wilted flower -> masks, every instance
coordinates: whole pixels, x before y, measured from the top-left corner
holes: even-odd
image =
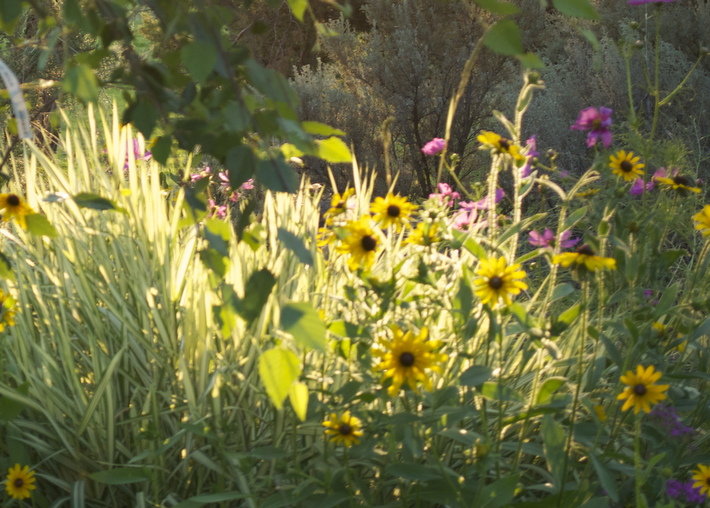
[[[529,234],[530,238],[529,243],[534,246],[543,247],[555,247],[556,237],[554,232],[547,228],[541,234],[536,231],[531,231]],[[577,243],[579,242],[579,239],[571,239],[572,231],[568,230],[561,234],[560,239],[560,247],[565,249],[573,247]]]
[[[441,138],[433,138],[432,140],[425,144],[426,145],[420,149],[424,154],[429,156],[433,156],[437,155],[446,149],[447,143],[445,139]]]
[[[575,124],[570,129],[577,130],[589,131],[587,138],[587,146],[590,148],[596,144],[600,138],[605,149],[610,146],[612,142],[612,134],[610,128],[612,122],[611,117],[613,112],[610,108],[602,107],[598,108],[590,107],[581,111]]]

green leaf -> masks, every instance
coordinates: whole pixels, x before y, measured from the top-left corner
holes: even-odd
[[[212,494],[205,494],[191,497],[177,504],[172,508],[191,508],[197,505],[198,506],[206,504],[242,499],[249,498],[251,494],[234,491],[232,492],[228,492]]]
[[[273,159],[259,160],[257,167],[257,178],[266,188],[275,192],[284,192],[295,193],[298,187],[298,183],[296,175],[292,168],[281,158],[271,158]]]
[[[281,325],[284,331],[292,335],[298,344],[302,347],[316,349],[321,351],[325,351],[326,341],[326,327],[320,318],[316,309],[309,302],[302,302],[300,303],[290,303],[282,307],[281,312]]]
[[[308,0],[288,0],[288,4],[293,14],[299,21],[303,22],[303,17],[306,9],[308,5]]]
[[[565,433],[561,424],[555,421],[553,415],[544,415],[541,427],[541,432],[543,440],[543,448],[548,469],[552,474],[555,481],[553,486],[557,492],[562,488],[562,478],[565,456]]]
[[[570,16],[593,20],[598,20],[599,16],[593,6],[586,0],[553,0],[553,6],[562,13]]]
[[[110,485],[122,485],[146,481],[150,481],[151,477],[148,471],[142,468],[135,468],[119,467],[107,471],[103,471],[89,474],[89,478],[97,482]]]
[[[317,156],[326,161],[332,163],[352,163],[352,155],[346,143],[342,139],[332,136],[324,140],[316,140]]]
[[[424,481],[441,479],[442,475],[438,470],[431,466],[416,464],[397,463],[399,464],[392,464],[385,467],[385,474],[391,476],[414,481]]]
[[[299,382],[294,382],[289,389],[289,399],[296,415],[302,421],[306,421],[309,395],[308,387],[305,383]]]
[[[195,40],[183,46],[180,52],[181,62],[185,66],[192,77],[198,82],[202,84],[204,83],[214,68],[217,61],[217,52],[214,45],[201,41]]]
[[[257,162],[252,149],[245,145],[241,144],[231,148],[227,152],[225,164],[229,180],[230,188],[237,189],[250,178],[253,177],[257,166]]]
[[[90,67],[84,63],[70,68],[66,72],[62,85],[63,90],[75,96],[85,102],[94,102],[98,101],[99,95],[99,84],[97,79]]]
[[[604,463],[602,463],[593,451],[589,454],[602,487],[606,491],[606,495],[617,504],[619,501],[619,497],[615,479],[614,476]]]
[[[146,139],[150,138],[160,116],[160,112],[157,107],[153,102],[145,100],[139,100],[130,110],[130,121],[141,133]]]
[[[119,206],[113,201],[95,194],[83,192],[71,197],[79,207],[102,211],[109,210],[114,211],[118,211],[122,213],[127,213],[127,211]]]
[[[172,142],[172,138],[168,136],[160,136],[155,140],[151,146],[151,150],[152,156],[159,164],[164,165],[166,164],[170,155],[171,148]]]
[[[485,382],[482,387],[481,394],[485,397],[491,400],[515,402],[524,402],[524,397],[520,392],[497,382],[491,382]]]
[[[595,51],[600,51],[601,47],[600,43],[594,32],[588,29],[584,29],[580,32],[586,40],[590,43]]]
[[[22,14],[23,2],[16,0],[0,0],[0,21],[5,28],[11,29],[19,16]]]
[[[487,32],[484,39],[484,44],[490,49],[500,54],[508,56],[514,56],[524,54],[524,50],[520,31],[516,23],[511,20],[503,20],[495,23]]]
[[[569,295],[575,291],[575,289],[573,285],[569,283],[563,283],[556,286],[553,291],[550,300],[550,302],[554,301]]]
[[[30,214],[25,216],[28,231],[35,236],[57,237],[58,234],[55,228],[43,214]]]
[[[22,411],[26,406],[20,401],[3,396],[0,396],[0,420],[7,422],[19,416]],[[16,388],[8,388],[23,396],[27,396],[29,388],[29,383],[25,382]]]
[[[260,377],[268,395],[276,408],[280,409],[289,392],[292,383],[297,380],[301,373],[300,362],[294,353],[288,350],[279,348],[275,348],[267,351],[259,357],[259,364],[258,368]]]
[[[480,385],[489,380],[492,374],[493,370],[491,367],[482,365],[473,365],[461,374],[460,379],[460,384],[464,386],[475,387]]]
[[[580,220],[586,215],[588,208],[587,206],[583,206],[572,213],[567,217],[564,223],[563,228],[563,232],[571,228]]]
[[[275,275],[265,268],[251,274],[245,286],[245,299],[239,300],[236,309],[237,313],[245,320],[250,323],[259,317],[265,304],[266,304],[273,288],[276,283]]]
[[[523,67],[533,69],[543,69],[545,66],[541,59],[537,55],[533,53],[526,53],[522,54],[514,55],[519,61]]]
[[[277,231],[277,238],[285,245],[287,249],[291,251],[297,256],[301,263],[308,265],[313,265],[314,261],[312,253],[305,245],[302,239],[284,228],[279,227]]]
[[[502,508],[509,505],[515,495],[517,485],[519,478],[519,474],[514,474],[500,479],[489,485],[483,488],[479,508]]]
[[[302,126],[303,130],[308,133],[313,135],[324,136],[344,136],[347,134],[341,130],[332,127],[322,123],[313,121],[303,121]]]
[[[11,261],[7,256],[0,252],[0,278],[14,281],[15,279],[14,271],[12,269]]]
[[[494,14],[506,15],[515,14],[521,11],[514,5],[506,2],[500,2],[496,0],[474,0],[475,3],[484,9]]]
[[[679,289],[679,283],[675,283],[669,287],[664,290],[658,303],[654,309],[653,318],[654,320],[659,318],[668,312],[673,305],[676,299],[677,294]]]
[[[581,304],[575,304],[565,311],[558,317],[558,321],[567,324],[565,325],[570,325],[578,316],[580,312],[581,308]]]
[[[567,379],[563,377],[552,377],[545,380],[545,381],[541,386],[536,397],[536,404],[541,405],[548,404],[551,400],[554,393],[562,387],[566,383]]]
[[[249,452],[249,456],[261,460],[274,460],[284,458],[290,454],[286,450],[273,446],[264,446],[262,447],[254,448]]]

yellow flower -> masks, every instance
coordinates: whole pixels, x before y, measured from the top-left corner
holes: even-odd
[[[607,420],[607,416],[603,406],[601,405],[594,405],[593,409],[594,409],[596,415],[600,422],[603,423]]]
[[[1,289],[0,292],[0,332],[4,331],[6,326],[15,326],[15,321],[14,317],[16,312],[14,308],[14,299],[10,295],[6,295]]]
[[[370,211],[374,214],[374,220],[384,227],[391,225],[395,226],[398,232],[403,224],[408,226],[411,214],[417,207],[409,202],[406,197],[396,196],[390,193],[384,198],[378,196],[371,205]]]
[[[627,183],[635,180],[643,174],[642,168],[646,165],[639,163],[640,157],[635,157],[633,152],[627,152],[622,150],[613,155],[610,156],[610,166],[612,169],[612,173],[622,177]]]
[[[446,354],[434,352],[443,344],[439,341],[427,341],[428,330],[425,326],[416,337],[411,329],[405,333],[396,325],[392,325],[391,329],[394,336],[394,340],[380,339],[381,349],[374,349],[373,354],[381,359],[375,370],[384,370],[382,381],[392,377],[392,383],[388,390],[388,394],[393,397],[398,394],[402,386],[406,382],[410,388],[416,390],[418,382],[422,384],[426,390],[432,390],[432,382],[425,370],[441,372],[441,366],[436,363],[444,362],[449,358]]]
[[[593,188],[586,191],[578,192],[575,197],[588,197],[592,196],[596,194],[601,190],[597,188]]]
[[[316,237],[316,244],[318,248],[322,248],[334,242],[337,238],[336,234],[333,230],[326,228],[322,227],[318,229]]]
[[[326,427],[325,434],[329,435],[331,441],[337,444],[340,443],[349,448],[354,444],[359,444],[359,439],[363,434],[361,429],[362,425],[361,420],[356,417],[351,415],[350,411],[346,411],[339,417],[336,413],[331,413],[328,419],[322,425]]]
[[[703,209],[692,217],[695,222],[695,229],[702,232],[702,236],[710,236],[710,205],[705,205]]]
[[[416,245],[429,246],[442,240],[437,235],[438,226],[435,223],[419,222],[416,227],[409,235],[405,242],[406,243]]]
[[[5,487],[8,495],[14,499],[24,499],[30,497],[31,493],[30,491],[36,488],[34,475],[34,471],[30,471],[28,466],[21,467],[19,463],[10,468],[5,483]]]
[[[324,213],[324,216],[326,220],[326,224],[331,225],[336,217],[345,213],[348,209],[347,203],[350,197],[354,194],[354,189],[349,187],[343,194],[335,193],[331,200],[331,208]]]
[[[650,406],[668,398],[664,392],[668,390],[669,385],[656,385],[655,382],[659,380],[662,375],[662,372],[654,372],[655,369],[653,365],[646,368],[638,364],[635,375],[632,371],[628,371],[619,379],[628,387],[617,397],[617,401],[626,399],[621,411],[625,411],[633,407],[636,415],[641,410],[647,413],[650,412]]]
[[[508,266],[504,256],[499,258],[481,259],[475,274],[480,277],[474,282],[475,290],[475,294],[481,299],[481,303],[486,304],[490,303],[494,308],[502,298],[506,305],[511,305],[511,300],[510,295],[517,295],[523,290],[527,289],[528,285],[520,280],[518,280],[526,277],[526,273],[520,269],[520,264],[515,264]]]
[[[24,229],[27,228],[25,217],[27,215],[35,213],[33,209],[27,205],[21,197],[15,194],[0,194],[0,210],[4,210],[2,219],[7,222],[14,218],[16,218],[18,225]]]
[[[700,193],[701,189],[697,187],[691,187],[691,181],[687,176],[677,175],[672,178],[662,177],[654,177],[654,180],[658,182],[668,186],[675,190],[682,191],[680,192],[688,191],[696,193]]]
[[[700,493],[710,496],[710,466],[698,465],[698,469],[693,471],[694,475],[693,474],[692,479],[697,481],[693,484],[693,488],[700,487]]]
[[[588,244],[584,244],[578,248],[576,252],[566,252],[555,255],[552,259],[552,263],[559,264],[563,267],[568,267],[574,263],[576,268],[584,266],[588,271],[595,271],[606,268],[614,270],[616,267],[616,260],[612,258],[597,256],[593,249]]]
[[[495,152],[510,155],[515,161],[524,161],[525,157],[520,152],[521,148],[518,146],[513,144],[507,139],[502,137],[496,133],[489,131],[481,131],[481,134],[477,137],[478,141],[490,148],[492,148]]]
[[[374,263],[376,255],[381,243],[379,237],[370,226],[370,217],[367,214],[356,221],[351,221],[343,227],[349,234],[342,240],[342,244],[337,248],[338,252],[345,254],[350,254],[348,265],[350,269],[354,271],[361,267],[366,269],[370,269]]]

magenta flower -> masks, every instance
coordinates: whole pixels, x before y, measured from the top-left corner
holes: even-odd
[[[191,182],[195,182],[201,179],[209,176],[211,172],[211,168],[207,166],[204,170],[198,173],[192,174],[190,176],[190,180]]]
[[[478,220],[482,218],[479,214],[477,210],[465,211],[467,210],[461,210],[453,217],[452,226],[454,228],[463,231],[476,231],[481,229],[487,225],[487,221],[483,220]]]
[[[651,191],[655,186],[655,182],[652,180],[648,182],[644,183],[643,179],[639,178],[640,179],[636,179],[629,191],[630,195],[640,195],[647,191]]]
[[[460,208],[470,211],[475,210],[488,210],[489,197],[487,196],[476,202],[465,202],[463,201],[459,203]],[[496,189],[495,196],[495,204],[499,203],[505,195],[505,192],[501,188]]]
[[[439,154],[447,148],[447,143],[445,139],[439,138],[434,138],[426,144],[421,150],[424,154],[430,156],[434,156]]]
[[[526,160],[525,164],[520,170],[520,178],[526,178],[531,174],[532,170],[532,159],[540,155],[537,149],[536,140],[536,136],[532,135],[526,142],[527,147]]]
[[[453,206],[455,200],[462,198],[459,193],[452,190],[448,184],[444,183],[440,183],[436,186],[439,192],[430,194],[428,198],[439,198],[445,205],[449,207]]]
[[[581,111],[575,124],[570,129],[577,130],[589,131],[587,138],[587,144],[588,148],[593,147],[600,138],[605,149],[610,146],[612,142],[612,134],[610,128],[612,122],[611,117],[613,111],[609,108],[601,107],[597,109],[592,106]]]
[[[227,205],[217,205],[213,199],[208,199],[208,206],[210,210],[209,216],[214,217],[221,219],[225,219],[227,214]]]
[[[554,247],[556,242],[555,233],[546,227],[542,234],[532,230],[529,234],[530,238],[529,243],[534,246],[543,247]],[[579,239],[574,239],[570,238],[572,234],[572,230],[567,230],[560,235],[560,244],[561,248],[566,249],[572,247],[579,242]]]

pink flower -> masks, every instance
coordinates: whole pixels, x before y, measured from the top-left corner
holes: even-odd
[[[651,190],[655,187],[655,183],[652,178],[652,180],[648,182],[644,183],[643,179],[639,178],[640,179],[636,179],[629,191],[630,195],[640,195],[647,191]]]
[[[425,155],[432,156],[438,155],[440,153],[447,147],[447,143],[445,139],[439,138],[434,138],[426,144],[421,150]]]
[[[462,198],[458,192],[454,192],[448,184],[444,183],[440,183],[436,186],[439,192],[430,194],[428,198],[440,198],[442,203],[443,203],[450,207],[454,205],[454,200]]]
[[[542,235],[536,231],[531,231],[529,234],[530,238],[529,243],[534,246],[543,247],[552,247],[556,244],[555,233],[546,227]],[[568,230],[561,234],[560,239],[560,244],[561,248],[566,249],[572,247],[579,242],[579,239],[571,239],[572,231]]]
[[[472,210],[487,210],[489,202],[489,197],[487,196],[476,202],[463,202],[463,201],[459,203],[460,208],[471,211]],[[497,189],[495,193],[495,204],[499,203],[505,195],[504,189]]]
[[[460,210],[453,218],[452,227],[462,231],[475,230],[481,229],[487,225],[487,220],[479,221],[479,213],[475,210],[470,211]]]
[[[207,166],[204,170],[198,173],[192,174],[190,176],[190,180],[191,182],[195,182],[201,179],[209,176],[211,172],[211,168]]]
[[[536,140],[536,136],[532,135],[526,142],[527,147],[526,160],[525,164],[520,170],[520,178],[526,178],[531,174],[532,170],[532,159],[540,155],[537,149]]]
[[[612,142],[612,134],[610,128],[612,122],[611,117],[613,110],[601,106],[598,110],[592,106],[581,111],[576,122],[570,129],[577,130],[590,131],[587,137],[587,144],[588,148],[593,147],[600,138],[605,149],[610,146]]]
[[[226,218],[227,212],[227,205],[217,205],[213,199],[208,199],[208,206],[210,210],[209,216],[214,217],[218,217],[216,218],[222,219]]]

